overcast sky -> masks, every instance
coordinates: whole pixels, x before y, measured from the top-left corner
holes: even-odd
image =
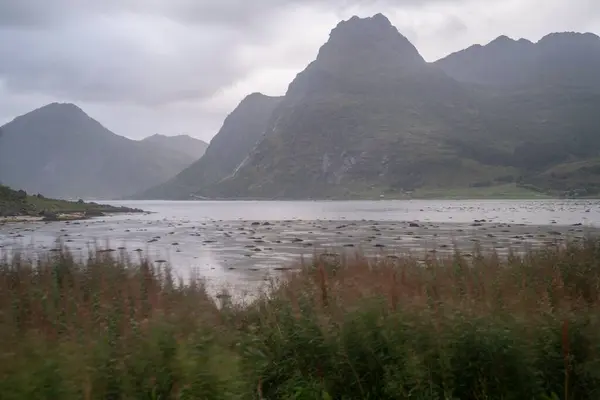
[[[156,133],[171,135],[185,133],[208,141],[218,130],[224,118],[246,94],[257,91],[272,95],[284,94],[288,84],[316,55],[319,47],[327,40],[329,32],[339,21],[355,15],[366,16],[381,12],[415,45],[427,60],[432,61],[475,43],[485,44],[501,34],[536,41],[547,33],[561,31],[600,32],[600,0],[97,0],[0,0],[0,125],[21,114],[54,101],[75,103],[115,133],[137,139]]]

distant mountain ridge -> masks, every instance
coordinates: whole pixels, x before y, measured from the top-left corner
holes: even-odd
[[[600,67],[600,37],[592,33],[563,32],[546,35],[536,43],[524,39],[514,40],[506,36],[500,36],[485,46],[475,45],[434,62],[447,74],[457,80],[462,82],[513,87],[549,85],[569,85],[600,90],[600,82],[598,78]]]
[[[136,141],[114,134],[73,104],[65,103],[53,103],[16,118],[0,128],[0,181],[10,186],[22,188],[30,193],[40,193],[47,197],[66,198],[119,198],[155,185],[173,176],[196,159],[161,146]]]
[[[221,129],[211,141],[204,155],[198,160],[171,179],[146,191],[135,194],[132,198],[153,199],[188,199],[203,195],[201,188],[208,187],[233,174],[264,134],[268,123],[274,110],[280,104],[280,98],[266,96],[259,93],[254,93],[247,96],[225,120]]]
[[[155,134],[140,140],[143,142],[158,146],[164,146],[164,147],[180,153],[195,160],[199,159],[205,152],[208,146],[208,143],[184,134],[180,135],[168,136],[159,134]]]

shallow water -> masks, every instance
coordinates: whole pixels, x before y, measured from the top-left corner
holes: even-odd
[[[519,200],[509,201],[487,200],[409,200],[405,201],[199,201],[195,202],[153,201],[107,202],[111,204],[137,207],[157,213],[148,219],[174,218],[194,221],[209,220],[285,220],[289,219],[310,220],[345,220],[408,221],[415,220],[437,222],[468,222],[484,218],[495,222],[520,223],[543,225],[555,221],[559,224],[583,223],[593,225],[600,225],[600,200],[563,200],[525,201]]]
[[[299,201],[279,202],[255,201],[225,202],[209,201],[187,202],[145,201],[104,202],[143,209],[153,213],[140,215],[119,215],[78,222],[31,222],[0,225],[0,250],[9,255],[22,249],[32,254],[55,248],[57,238],[75,252],[83,255],[96,246],[113,249],[131,258],[148,257],[157,262],[168,261],[180,276],[188,276],[192,270],[218,285],[244,285],[250,282],[262,282],[280,268],[297,262],[301,256],[310,257],[317,251],[342,252],[361,252],[386,255],[410,252],[433,254],[451,252],[455,246],[470,252],[476,243],[504,254],[510,249],[522,250],[572,238],[577,240],[600,229],[600,201],[546,200],[542,201]]]

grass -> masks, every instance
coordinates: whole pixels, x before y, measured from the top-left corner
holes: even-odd
[[[51,218],[58,219],[64,218],[67,219],[69,214],[86,214],[90,216],[98,216],[104,213],[135,212],[141,212],[141,210],[133,209],[125,207],[117,207],[90,202],[78,201],[71,201],[47,198],[40,195],[30,195],[23,191],[16,191],[6,186],[0,185],[0,217],[37,216],[41,213],[50,214],[61,214],[64,216],[55,215]]]
[[[552,198],[552,196],[521,187],[513,183],[480,187],[456,188],[421,188],[416,190],[413,195],[414,198],[435,199],[545,199]]]
[[[0,399],[439,399],[600,399],[600,239],[502,258],[475,252],[469,257],[458,254],[445,258],[429,258],[424,262],[408,257],[344,257],[330,253],[316,257],[248,304],[234,304],[226,294],[218,297],[218,307],[197,278],[185,283],[174,278],[168,268],[156,269],[147,261],[133,262],[121,255],[96,250],[82,263],[65,251],[49,254],[34,262],[23,256],[0,261]]]

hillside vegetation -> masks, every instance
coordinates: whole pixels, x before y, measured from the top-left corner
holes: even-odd
[[[89,202],[83,202],[82,200],[75,202],[47,198],[41,195],[30,195],[26,192],[22,190],[14,190],[4,185],[0,185],[0,217],[21,217],[25,216],[34,217],[42,217],[48,220],[53,220],[79,218],[83,218],[87,216],[98,216],[104,213],[137,212],[141,212],[141,210],[124,207],[116,207]]]
[[[245,304],[235,303],[223,292],[215,305],[200,281],[179,282],[168,269],[156,269],[149,261],[133,262],[99,250],[82,265],[63,249],[32,264],[24,254],[11,261],[0,258],[0,387],[3,399],[15,400],[36,398],[89,399],[391,399],[563,399],[596,400],[600,394],[600,324],[600,274],[598,269],[600,242],[593,241],[501,259],[495,255],[465,254],[442,259],[428,258],[424,263],[410,257],[342,258],[327,254],[316,258],[260,298]]]

